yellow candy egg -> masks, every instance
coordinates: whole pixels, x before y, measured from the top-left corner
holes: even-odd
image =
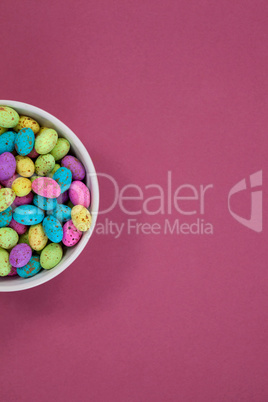
[[[39,132],[40,128],[40,127],[37,121],[36,121],[30,117],[26,116],[21,116],[20,115],[18,124],[14,127],[14,130],[17,132],[24,128],[31,128],[35,135],[36,134]]]
[[[9,129],[2,127],[0,127],[0,135],[1,135],[7,131]]]
[[[36,251],[39,251],[43,249],[46,245],[48,241],[48,239],[44,231],[42,223],[39,223],[39,224],[31,226],[29,230],[29,243],[32,249]]]
[[[34,164],[30,157],[26,156],[17,155],[15,158],[16,160],[16,170],[19,175],[25,177],[30,177],[34,174],[35,168]]]
[[[84,206],[80,205],[77,205],[72,208],[71,215],[72,220],[75,227],[79,230],[83,232],[87,231],[90,228],[92,219],[90,213]]]
[[[16,179],[15,179],[12,184],[12,188],[16,195],[16,196],[21,197],[25,196],[29,194],[31,190],[31,181],[28,179],[24,177],[20,177]]]

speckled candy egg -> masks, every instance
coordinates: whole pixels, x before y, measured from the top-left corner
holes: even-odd
[[[29,178],[30,177],[34,174],[35,168],[35,166],[33,162],[30,158],[29,156],[24,156],[18,155],[15,157],[16,163],[16,170],[19,175]]]
[[[63,227],[63,237],[62,241],[65,246],[70,247],[71,247],[77,244],[81,238],[83,234],[83,232],[77,229],[74,225],[72,221],[73,220],[70,220],[66,222]]]
[[[50,153],[51,153],[54,158],[56,161],[60,160],[65,157],[68,153],[70,149],[70,144],[68,140],[64,138],[58,138],[57,142],[55,146]]]
[[[1,135],[0,138],[0,154],[4,153],[5,152],[12,152],[14,151],[16,135],[18,135],[11,131],[7,131],[7,132]]]
[[[14,127],[18,124],[19,120],[19,116],[17,112],[13,109],[7,106],[0,106],[0,126],[6,128],[10,128]]]
[[[9,228],[10,227],[16,231],[19,236],[25,234],[27,230],[27,226],[17,222],[12,218],[9,224]]]
[[[32,184],[30,180],[24,177],[18,177],[18,178],[14,180],[12,184],[12,188],[16,195],[16,196],[21,197],[27,196],[31,191],[31,188]]]
[[[12,188],[12,184],[15,179],[19,177],[20,176],[16,173],[14,173],[14,175],[10,178],[6,180],[1,181],[1,183],[4,187],[11,188]]]
[[[14,127],[14,130],[18,132],[19,131],[24,128],[31,128],[35,135],[36,134],[37,134],[40,129],[40,127],[37,121],[36,121],[30,117],[21,115],[20,117],[19,115],[19,120],[18,124]]]
[[[8,130],[8,128],[0,127],[0,136]]]
[[[0,191],[0,212],[1,212],[5,211],[8,207],[12,205],[12,204],[15,199],[15,193],[12,189],[6,188],[1,188]]]
[[[57,243],[51,243],[44,248],[41,253],[40,261],[42,268],[46,269],[50,269],[54,267],[60,262],[62,258],[63,252],[61,245]]]
[[[61,167],[54,173],[53,178],[59,185],[61,189],[61,193],[65,192],[66,191],[70,188],[72,181],[72,174],[70,170],[64,167]]]
[[[2,248],[0,248],[0,276],[2,276],[3,277],[8,275],[11,271],[12,266],[11,265],[9,261],[9,253],[5,250]]]
[[[64,204],[68,202],[69,198],[68,191],[67,191],[63,193],[57,198],[58,205],[59,204]]]
[[[30,246],[25,243],[20,243],[22,244],[17,244],[11,251],[9,255],[9,260],[12,266],[18,268],[20,268],[24,266],[29,262],[32,255],[32,251]]]
[[[57,206],[57,199],[55,198],[46,198],[42,196],[35,194],[33,200],[34,205],[40,208],[41,209],[48,211],[55,209]]]
[[[11,270],[9,274],[6,276],[13,276],[17,275],[17,268],[11,266]]]
[[[34,159],[38,157],[39,155],[35,149],[34,147],[32,150],[28,155],[30,158]]]
[[[36,178],[32,183],[32,188],[35,193],[44,197],[49,198],[56,198],[60,195],[61,191],[60,187],[56,181],[50,178],[46,177]]]
[[[53,177],[54,173],[61,167],[59,164],[55,164],[55,165],[52,171],[50,173],[49,171],[48,177],[54,178]]]
[[[71,201],[74,205],[82,205],[86,208],[88,208],[90,204],[90,193],[87,187],[83,182],[79,181],[73,181],[71,184],[69,191],[69,197]]]
[[[52,171],[55,166],[55,160],[52,155],[48,154],[44,155],[40,155],[36,160],[35,163],[35,173],[39,176],[45,176],[50,172]]]
[[[21,197],[16,197],[13,203],[14,208],[15,207],[18,207],[22,205],[25,205],[32,204],[34,195],[31,191],[28,195]]]
[[[4,153],[0,155],[0,181],[9,179],[11,177],[14,175],[16,168],[16,162],[15,158],[13,154],[9,152],[4,152]]]
[[[48,241],[48,238],[45,233],[44,230],[42,223],[39,223],[39,224],[31,226],[29,230],[28,237],[29,243],[33,250],[38,251],[42,250],[46,245]]]
[[[67,155],[62,159],[61,164],[62,167],[65,167],[71,170],[72,174],[73,180],[83,180],[85,176],[85,169],[83,165],[78,159],[73,156],[69,155]]]
[[[44,231],[49,240],[54,243],[58,243],[61,242],[63,235],[63,230],[61,224],[55,217],[51,216],[47,216],[43,221],[42,223],[43,225]]]
[[[7,209],[0,213],[0,228],[3,227],[5,227],[9,225],[12,219],[12,208],[11,206],[7,208]]]
[[[58,135],[56,131],[54,129],[48,128],[42,128],[36,136],[35,143],[35,150],[40,154],[47,154],[52,151],[56,144],[58,139]]]
[[[80,205],[75,205],[77,206],[74,206],[71,212],[71,217],[75,227],[79,230],[83,232],[84,232],[90,229],[92,219],[90,213],[84,206]]]
[[[28,226],[28,225],[32,225],[37,224],[43,221],[44,217],[44,212],[40,209],[37,207],[33,205],[24,205],[17,207],[14,211],[13,215],[13,219],[17,222],[21,223]]]
[[[0,247],[1,247],[5,249],[9,249],[15,246],[17,243],[19,239],[19,237],[17,233],[13,229],[8,227],[3,227],[5,228],[0,228]]]
[[[41,269],[40,260],[40,256],[38,255],[33,255],[30,260],[24,267],[18,268],[17,269],[17,273],[20,277],[25,278],[31,277],[37,274]]]
[[[35,139],[34,132],[29,128],[24,128],[18,132],[15,142],[15,149],[18,154],[22,156],[25,156],[29,154],[32,150],[34,146]]]
[[[25,243],[29,245],[30,245],[29,240],[29,231],[28,229],[25,233],[19,236],[19,240],[18,243]]]
[[[71,219],[71,208],[66,205],[60,204],[58,205],[57,205],[55,209],[47,212],[48,214],[53,216],[61,222],[66,222]]]

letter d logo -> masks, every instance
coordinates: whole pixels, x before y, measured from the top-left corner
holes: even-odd
[[[247,227],[257,232],[262,232],[262,190],[256,190],[251,192],[251,212],[250,219],[246,219],[240,216],[232,211],[230,206],[230,202],[231,196],[241,191],[246,190],[247,187],[245,178],[233,186],[229,193],[228,198],[228,208],[230,213],[238,222]],[[262,170],[250,175],[250,188],[258,187],[262,186]]]

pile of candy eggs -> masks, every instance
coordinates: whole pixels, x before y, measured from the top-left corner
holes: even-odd
[[[27,278],[36,274],[42,269],[48,270],[53,268],[61,261],[65,247],[73,247],[79,242],[85,232],[89,230],[91,225],[91,215],[89,210],[91,197],[89,189],[84,182],[86,173],[83,164],[74,156],[70,154],[70,144],[67,139],[58,137],[58,133],[53,128],[47,127],[40,127],[39,123],[30,117],[19,115],[16,110],[7,106],[0,106],[0,277],[18,275],[23,278]]]

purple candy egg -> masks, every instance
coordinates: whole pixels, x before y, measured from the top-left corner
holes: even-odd
[[[83,165],[78,159],[73,156],[69,155],[68,155],[64,157],[61,162],[61,166],[64,167],[68,168],[72,173],[72,179],[75,180],[83,180],[85,176],[85,169]]]
[[[33,194],[31,191],[28,195],[21,197],[19,197],[17,196],[14,201],[13,204],[14,207],[19,207],[17,206],[32,204],[34,195]]]
[[[64,204],[69,201],[68,191],[63,192],[58,198],[57,196],[57,200],[58,204]]]
[[[28,244],[24,243],[20,243],[15,246],[11,251],[9,256],[9,260],[11,265],[16,268],[20,268],[24,266],[30,261],[32,254],[32,250],[30,246]]]
[[[0,155],[0,181],[6,180],[10,178],[14,175],[16,168],[16,162],[15,158],[13,154],[9,152],[4,152],[4,153]]]

